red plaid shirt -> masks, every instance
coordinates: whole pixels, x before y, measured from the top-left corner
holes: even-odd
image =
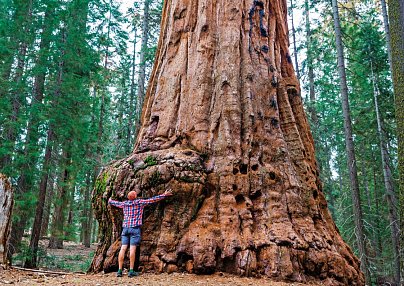
[[[165,198],[167,196],[163,194],[147,199],[141,199],[129,200],[121,202],[109,199],[108,203],[116,207],[123,209],[124,217],[123,223],[123,227],[136,227],[142,225],[142,221],[143,211],[145,206],[159,201]]]

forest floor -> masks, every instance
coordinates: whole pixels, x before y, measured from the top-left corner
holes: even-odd
[[[10,270],[0,270],[0,285],[24,285],[28,286],[47,285],[71,285],[86,286],[84,285],[101,286],[128,285],[145,285],[152,286],[156,285],[167,286],[191,286],[195,285],[202,286],[220,286],[224,285],[239,286],[291,286],[305,286],[310,285],[315,286],[315,284],[287,283],[281,282],[276,282],[261,278],[253,278],[239,277],[226,274],[198,275],[178,273],[166,274],[167,273],[160,274],[144,273],[137,277],[131,278],[124,276],[121,278],[116,278],[115,273],[90,275],[74,273],[63,275],[36,273],[12,269]]]
[[[224,285],[241,286],[291,286],[301,286],[306,285],[317,286],[322,284],[312,284],[292,283],[276,282],[262,278],[240,277],[222,273],[218,273],[211,275],[198,275],[179,273],[166,274],[142,273],[139,277],[129,278],[125,275],[121,278],[117,278],[115,273],[102,274],[89,275],[91,274],[83,274],[89,265],[96,246],[94,245],[89,249],[79,244],[71,243],[64,243],[64,249],[47,250],[41,255],[40,269],[44,273],[27,271],[13,268],[6,270],[0,269],[0,285],[25,285],[29,286],[44,285],[75,285],[82,286],[86,285],[99,286],[127,285],[172,286],[191,286],[195,285],[206,286],[220,286]],[[41,241],[42,249],[46,249],[46,241]],[[66,272],[66,274],[58,273],[60,274],[45,273],[46,271],[51,272]],[[14,260],[18,266],[18,254]]]

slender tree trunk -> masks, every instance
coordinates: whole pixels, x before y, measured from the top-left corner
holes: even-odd
[[[90,196],[91,190],[94,185],[94,181],[97,175],[98,170],[96,165],[93,169],[88,171],[86,177],[86,183],[84,192],[83,213],[84,218],[83,225],[83,243],[86,247],[90,247],[91,243],[92,231],[92,219],[93,221],[92,213]],[[97,98],[97,89],[94,85],[93,94],[93,109],[91,121],[93,126],[100,126],[100,123],[96,121],[95,114],[96,114]],[[99,143],[98,139],[99,131],[97,131],[97,139],[96,143]],[[98,145],[96,145],[95,153],[97,154],[98,150]],[[98,165],[98,158],[96,154],[95,161]],[[89,152],[91,146],[87,146],[88,154]]]
[[[84,213],[83,211],[84,220],[82,234],[83,232],[83,243],[86,247],[90,247],[91,243],[91,227],[90,222],[92,221],[91,212],[91,207],[90,192],[92,184],[91,177],[92,176],[89,172],[86,177],[86,184],[84,192],[84,202],[83,200],[84,207],[83,205]]]
[[[43,216],[41,228],[41,237],[45,237],[48,236],[48,230],[50,221],[51,207],[52,203],[52,199],[54,195],[54,174],[50,172],[48,179],[47,190]]]
[[[367,175],[366,165],[364,161],[362,164],[362,170],[363,182],[366,196],[367,200],[367,206],[370,211],[371,205],[371,199],[369,187]]]
[[[392,74],[392,57],[391,42],[390,27],[389,23],[388,16],[386,1],[384,0],[380,0],[381,5],[382,9],[382,13],[383,19],[384,28],[386,36],[386,40],[387,50],[389,62],[390,71]]]
[[[326,141],[322,147],[326,159],[324,164],[319,163],[320,167],[319,168],[323,174],[325,178],[325,183],[327,183],[331,186],[332,177],[332,173],[330,165],[331,157],[331,151],[329,146]],[[334,219],[336,217],[335,208],[335,198],[333,193],[331,189],[328,189],[329,193],[327,193],[326,189],[324,192],[326,193],[329,199],[329,201],[328,199],[330,211]]]
[[[13,189],[11,188],[11,184],[8,178],[4,175],[0,173],[0,267],[8,265],[7,257],[8,241],[10,233],[11,225],[11,219],[12,211],[14,203],[14,198]]]
[[[68,185],[66,197],[66,204],[64,207],[66,211],[67,209],[67,217],[64,222],[64,236],[67,240],[71,240],[72,236],[73,234],[74,236],[74,230],[72,229],[74,220],[75,212],[75,208],[77,208],[77,206],[74,199],[75,195],[75,185],[74,187],[75,178],[73,177],[71,172],[70,171],[70,176],[68,181]],[[70,165],[69,163],[69,169],[70,167],[71,163]]]
[[[50,126],[48,131],[47,138],[47,144],[45,150],[45,154],[43,166],[42,171],[42,175],[39,187],[39,191],[38,200],[36,208],[35,217],[33,225],[29,248],[30,248],[30,256],[26,259],[24,267],[31,268],[37,268],[37,260],[38,246],[41,233],[42,222],[45,205],[46,195],[48,183],[50,163],[51,159],[53,146],[54,142],[54,135],[52,126]]]
[[[373,71],[373,65],[371,61],[371,70],[373,87],[373,91],[378,133],[380,144],[380,148],[384,181],[384,184],[386,192],[386,199],[389,211],[389,215],[391,235],[395,267],[394,266],[395,278],[395,284],[398,286],[400,282],[400,266],[399,233],[400,233],[398,215],[398,203],[394,187],[392,175],[389,162],[389,156],[385,140],[381,115],[379,111],[379,107],[378,100],[379,91],[377,87],[377,80]]]
[[[74,218],[74,186],[73,188],[69,188],[69,193],[67,196],[67,203],[69,207],[67,215],[67,220],[64,227],[64,237],[66,238],[70,238],[72,234],[71,230],[68,226],[72,226]],[[71,180],[74,181],[74,179]],[[66,225],[67,227],[67,228],[65,227]]]
[[[66,214],[66,208],[68,200],[70,177],[69,167],[71,158],[69,153],[66,149],[63,152],[63,164],[64,168],[61,181],[58,192],[57,197],[57,201],[55,202],[54,219],[52,223],[52,227],[51,234],[48,247],[54,249],[58,248],[59,249],[63,248],[64,232],[64,226]]]
[[[293,0],[290,0],[290,12],[292,28],[293,49],[294,53],[295,68],[298,81],[299,79],[300,81],[300,72],[298,63],[298,59],[296,43],[296,32],[294,24],[294,18],[293,13],[294,9]]]
[[[367,175],[366,160],[363,160],[362,164],[361,165],[361,169],[363,181],[363,184],[365,191],[367,202],[367,207],[370,212],[371,209],[371,205],[372,207],[371,200],[371,196],[369,186],[369,180]],[[362,140],[361,145],[361,150],[365,150],[365,145]]]
[[[400,280],[401,284],[404,284],[404,222],[404,143],[404,63],[404,5],[403,1],[397,0],[391,0],[388,2],[391,39],[391,47],[392,73],[395,99],[397,128],[398,146],[398,162],[400,177],[399,181],[400,197],[399,199],[400,203],[400,243],[401,271]]]
[[[310,5],[309,0],[305,0],[305,17],[306,39],[307,61],[309,85],[310,111],[311,119],[314,126],[318,126],[318,120],[317,113],[315,105],[316,105],[316,100],[314,84],[314,79],[313,58],[311,29],[310,20]]]
[[[128,155],[133,147],[133,141],[134,129],[136,118],[134,117],[134,113],[137,109],[137,98],[135,98],[135,84],[136,62],[136,48],[137,34],[137,30],[135,30],[133,45],[132,64],[131,82],[130,93],[129,110],[128,129],[127,134],[128,137],[127,142],[128,142],[126,151],[127,151]]]
[[[373,168],[373,182],[374,188],[373,192],[375,211],[375,219],[374,226],[375,230],[373,233],[373,242],[375,250],[375,257],[377,258],[376,265],[376,272],[379,273],[377,270],[381,269],[380,264],[381,255],[383,251],[383,247],[382,243],[381,234],[380,217],[382,216],[379,203],[382,199],[380,197],[378,190],[379,188],[377,182],[377,178],[378,176],[375,168]],[[376,277],[376,281],[377,281],[379,274],[377,274]]]
[[[142,23],[141,49],[140,52],[139,75],[138,81],[137,104],[136,116],[137,116],[136,124],[135,128],[136,128],[135,136],[137,136],[140,126],[141,111],[142,109],[145,96],[145,91],[146,69],[146,55],[148,47],[149,29],[149,18],[150,0],[144,0],[144,7]]]
[[[349,106],[348,91],[346,80],[345,64],[340,23],[337,0],[332,0],[334,23],[336,38],[336,44],[338,56],[338,67],[340,79],[341,96],[344,121],[344,130],[349,173],[351,184],[352,199],[353,205],[353,210],[355,221],[355,228],[356,238],[361,264],[361,270],[364,271],[366,283],[370,285],[371,280],[367,258],[367,254],[365,244],[365,239],[363,223],[363,218],[357,170],[354,146],[353,138],[352,125]]]
[[[107,205],[107,198],[124,199],[129,191],[141,187],[143,196],[155,195],[170,187],[175,191],[174,197],[158,204],[145,216],[142,231],[141,261],[146,269],[208,273],[222,271],[245,275],[260,274],[281,280],[295,281],[326,280],[328,285],[363,285],[364,278],[359,268],[359,261],[341,238],[327,208],[314,155],[314,145],[304,111],[298,83],[289,54],[286,1],[229,1],[203,0],[190,2],[185,0],[164,2],[161,33],[154,66],[151,75],[142,112],[142,123],[133,153],[105,168],[98,177],[93,192],[93,208],[99,223],[100,240],[90,270],[94,272],[116,270],[120,244],[120,231],[122,227],[122,212]]]
[[[92,229],[91,240],[94,244],[94,242],[98,242],[99,241],[99,237],[97,221],[93,218],[92,221]]]
[[[89,202],[90,206],[90,210],[88,219],[88,223],[87,226],[89,235],[88,238],[88,244],[86,245],[91,245],[88,247],[91,247],[92,239],[92,230],[94,222],[94,218],[93,211],[91,205],[91,198]]]

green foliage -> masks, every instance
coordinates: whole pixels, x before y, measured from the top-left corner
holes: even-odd
[[[383,175],[373,93],[377,90],[379,97],[379,107],[389,148],[389,153],[393,177],[397,179],[397,141],[395,133],[394,100],[389,72],[383,27],[376,1],[368,1],[364,3],[348,3],[340,8],[347,69],[347,75],[357,163],[366,238],[365,244],[368,251],[372,276],[373,280],[382,277],[388,280],[393,274],[393,258],[389,225],[387,204],[385,200]],[[316,55],[313,62],[316,101],[312,102],[306,98],[306,107],[309,112],[314,107],[318,118],[317,123],[309,116],[312,131],[316,147],[316,156],[320,170],[320,176],[331,213],[344,239],[356,250],[356,241],[349,176],[346,159],[342,112],[341,108],[334,33],[330,6],[328,2],[314,4],[313,10],[320,5],[324,5],[319,17],[310,22],[312,39],[311,54]],[[303,88],[308,94],[307,63],[303,61]]]
[[[151,155],[147,156],[144,160],[144,164],[145,163],[147,167],[152,166],[157,164],[156,158]]]
[[[93,219],[91,215],[91,191],[96,187],[96,192],[105,192],[107,173],[96,184],[95,180],[101,167],[111,161],[125,156],[131,152],[135,139],[137,124],[135,118],[142,108],[137,103],[137,83],[139,59],[139,37],[142,26],[141,15],[144,3],[137,0],[133,8],[120,7],[120,1],[86,0],[59,1],[53,0],[29,1],[0,1],[0,171],[10,176],[16,190],[16,202],[13,214],[13,225],[27,229],[31,228],[36,209],[44,208],[45,202],[38,200],[40,182],[47,182],[47,201],[53,213],[62,205],[61,221],[52,223],[59,228],[58,237],[75,241],[84,238],[80,233]],[[147,49],[143,51],[146,56],[146,79],[153,61],[159,31],[162,3],[149,2],[150,12]],[[149,158],[146,164],[151,167],[156,164],[154,158]],[[23,260],[29,256],[23,247],[21,254]],[[50,150],[50,158],[45,159],[46,150]],[[153,180],[158,180],[158,176],[154,175]],[[61,262],[54,261],[62,268]],[[50,214],[45,212],[44,219]]]
[[[94,189],[96,195],[105,192],[108,173],[95,180],[102,166],[113,160],[125,157],[133,148],[141,110],[137,96],[139,66],[146,66],[146,82],[152,67],[160,28],[162,1],[135,1],[133,6],[125,11],[116,1],[89,0],[58,1],[54,0],[28,1],[0,1],[0,161],[0,171],[10,176],[17,190],[13,223],[25,222],[24,229],[31,228],[38,200],[38,191],[41,180],[47,178],[48,191],[55,191],[48,199],[53,211],[59,203],[65,203],[63,236],[70,240],[79,240],[81,230],[90,220],[90,192]],[[376,0],[363,3],[347,2],[342,9],[342,26],[346,51],[352,116],[366,232],[373,277],[388,276],[393,272],[387,205],[384,201],[384,187],[373,97],[374,81],[379,94],[379,101],[394,179],[398,178],[397,146],[391,81],[388,68],[383,29]],[[334,218],[345,240],[355,249],[355,240],[348,172],[347,168],[333,29],[329,3],[325,1],[311,1],[310,8],[320,16],[311,20],[311,50],[305,52],[313,55],[313,62],[316,102],[305,101],[307,110],[315,109],[319,121],[311,121],[323,188]],[[47,254],[45,250],[40,248],[38,254],[40,265],[67,270],[86,270],[92,257],[71,256],[63,260]],[[144,4],[150,5],[148,40],[141,51],[142,19]],[[302,89],[308,91],[307,61],[302,64]],[[161,175],[157,170],[149,177],[148,184],[153,187],[161,183]],[[14,258],[22,262],[32,254],[24,243],[21,252]],[[156,165],[157,159],[149,155],[144,161],[147,168]],[[52,157],[46,166],[44,155],[47,147],[51,148]],[[63,186],[67,189],[65,202],[58,197]],[[66,224],[68,209],[72,215],[71,224]],[[208,152],[202,152],[201,157],[206,161]],[[55,133],[53,137],[46,136],[50,129]],[[144,62],[140,63],[140,52],[144,55]],[[39,89],[43,91],[42,98],[37,97]],[[191,182],[191,178],[183,177],[182,181]],[[199,198],[194,213],[200,205]],[[62,178],[67,171],[67,180]]]
[[[37,260],[38,258],[38,267],[53,270],[61,270],[69,272],[86,272],[90,265],[95,251],[90,251],[87,255],[83,255],[79,253],[73,255],[51,254],[47,248],[40,246],[38,249]],[[19,253],[13,256],[13,264],[18,265],[23,265],[24,261],[32,257],[32,254],[26,242],[23,242],[21,250]]]
[[[95,185],[95,192],[97,195],[102,194],[106,191],[106,184],[109,176],[107,172],[105,172],[102,176],[97,179]]]

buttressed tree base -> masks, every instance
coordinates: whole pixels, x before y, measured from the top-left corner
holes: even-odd
[[[153,196],[168,188],[174,191],[173,197],[158,204],[146,213],[142,233],[141,262],[144,268],[167,272],[182,271],[197,273],[210,273],[221,271],[243,275],[257,275],[285,281],[301,281],[322,280],[325,285],[364,285],[364,280],[359,261],[341,237],[328,211],[315,159],[314,145],[302,104],[300,89],[289,54],[286,1],[280,0],[264,1],[242,0],[166,0],[163,9],[161,32],[156,58],[145,100],[142,116],[142,124],[134,151],[129,157],[112,163],[99,175],[93,194],[93,205],[100,228],[101,240],[90,269],[93,272],[116,270],[117,266],[122,216],[119,210],[107,206],[108,197],[125,200],[127,192],[140,187],[142,196]]]

